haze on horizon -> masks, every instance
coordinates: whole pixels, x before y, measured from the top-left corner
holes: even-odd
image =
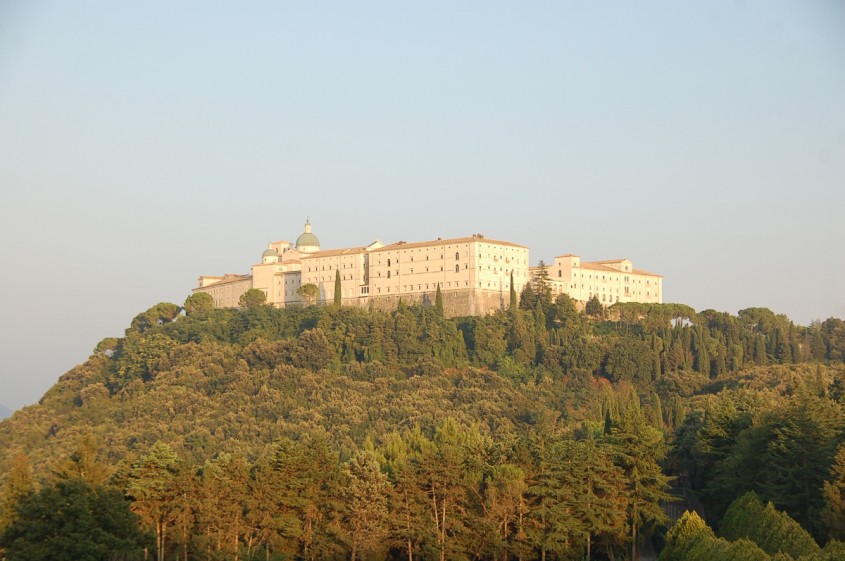
[[[761,305],[803,324],[845,314],[845,266],[841,217],[845,192],[845,4],[832,0],[680,4],[666,0],[644,4],[562,3],[259,3],[235,6],[194,2],[11,2],[0,4],[0,254],[4,317],[0,327],[0,403],[14,409],[36,401],[62,373],[86,359],[101,338],[121,335],[136,314],[163,300],[181,304],[201,274],[246,273],[272,239],[296,240],[308,215],[324,248],[475,234],[529,245],[533,264],[570,251],[590,260],[629,257],[635,266],[665,275],[664,301],[729,312]]]

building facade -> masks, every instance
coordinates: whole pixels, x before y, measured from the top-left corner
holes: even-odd
[[[439,286],[446,316],[475,315],[488,313],[508,307],[511,277],[518,293],[529,280],[529,256],[527,247],[514,243],[488,239],[479,234],[467,237],[408,243],[400,241],[389,245],[376,241],[366,246],[323,250],[308,221],[295,244],[285,241],[271,242],[249,275],[201,276],[194,292],[206,292],[213,296],[215,307],[236,307],[241,294],[252,288],[263,290],[269,304],[279,307],[305,304],[298,288],[309,283],[317,288],[316,304],[333,302],[336,278],[340,278],[342,304],[393,310],[401,300],[406,303],[433,304]]]
[[[238,307],[241,294],[252,288],[263,290],[267,303],[277,307],[298,306],[306,303],[300,293],[300,287],[311,284],[317,288],[316,304],[326,304],[334,300],[336,278],[340,279],[342,305],[365,306],[388,310],[396,308],[400,302],[432,305],[439,287],[446,316],[479,315],[508,307],[512,280],[517,295],[540,269],[529,267],[529,247],[509,242],[490,239],[478,234],[467,237],[415,242],[402,241],[387,245],[377,241],[365,246],[323,250],[308,220],[296,243],[285,241],[270,242],[248,275],[201,276],[193,292],[205,292],[211,294],[215,307]],[[566,294],[583,304],[594,295],[605,305],[620,302],[662,302],[662,276],[636,269],[628,259],[590,262],[582,262],[578,255],[565,254],[557,257],[547,271],[553,294]]]
[[[634,268],[630,259],[624,259],[584,262],[578,255],[566,254],[555,257],[554,262],[546,267],[549,283],[553,295],[566,294],[578,302],[585,303],[594,296],[605,306],[620,302],[662,303],[663,276],[657,274]],[[541,267],[531,267],[531,277],[535,278]]]

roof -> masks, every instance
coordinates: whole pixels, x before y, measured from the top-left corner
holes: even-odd
[[[633,269],[632,273],[637,274],[663,278],[663,275],[658,274],[650,272],[640,269]]]
[[[309,246],[319,247],[320,244],[318,239],[313,233],[309,232],[305,232],[299,236],[296,241],[296,246],[297,248]]]
[[[624,273],[618,269],[599,264],[598,262],[583,262],[582,260],[580,268],[583,269],[593,270],[605,272],[620,273]],[[538,270],[541,267],[538,266],[534,267],[530,267],[529,270],[532,271]],[[551,267],[547,265],[546,268],[548,269]]]
[[[579,255],[570,253],[566,253],[561,255],[555,256],[555,259],[559,258],[568,257],[580,257]]]
[[[476,236],[434,240],[419,242],[397,242],[370,251],[375,252],[403,249],[412,249],[416,248],[476,242],[483,243],[528,249],[527,246],[520,245],[515,243]]]
[[[581,261],[580,268],[585,269],[596,270],[617,273],[622,273],[619,269],[614,268],[601,264],[603,262],[585,262]]]
[[[620,259],[603,260],[595,261],[593,263],[603,264],[608,263],[619,263],[625,261],[630,261],[630,259],[624,258]]]
[[[318,239],[312,232],[312,228],[310,223],[310,219],[307,219],[304,228],[304,232],[296,239],[296,248],[298,249],[304,247],[314,247],[319,248],[320,244]]]
[[[358,254],[367,252],[366,247],[354,247],[352,248],[345,248],[330,250],[326,250],[304,255],[301,257],[303,260],[316,258]]]
[[[582,262],[580,268],[584,269],[621,274],[633,274],[663,278],[663,275],[658,274],[639,269],[634,269],[628,272],[600,264],[604,262]],[[540,267],[538,266],[528,268],[530,272],[537,271]]]
[[[217,287],[226,284],[241,282],[252,279],[252,275],[225,274],[223,277],[215,276],[201,276],[201,278],[211,279],[216,278],[220,281],[201,287],[194,288],[193,291],[205,289],[212,287]]]

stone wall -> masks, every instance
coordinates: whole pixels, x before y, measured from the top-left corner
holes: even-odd
[[[498,291],[493,291],[474,289],[441,291],[445,317],[452,317],[490,314],[497,310],[507,308],[509,304],[509,293],[502,294]],[[366,307],[372,305],[374,309],[389,311],[396,310],[401,299],[403,304],[418,304],[431,307],[435,306],[436,291],[420,294],[386,295],[372,296],[356,299],[344,299],[343,304],[348,305]]]

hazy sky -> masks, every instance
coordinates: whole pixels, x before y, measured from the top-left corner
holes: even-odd
[[[297,238],[308,215],[324,248],[476,234],[529,245],[532,262],[574,252],[589,260],[629,257],[636,266],[665,275],[664,300],[735,313],[744,307],[765,306],[802,324],[845,313],[845,2],[829,1],[580,2],[75,2],[1,0],[0,11],[0,288],[0,402],[12,408],[35,402],[66,370],[86,359],[100,338],[121,335],[134,315],[163,300],[182,304],[200,274],[247,273],[269,241]]]

